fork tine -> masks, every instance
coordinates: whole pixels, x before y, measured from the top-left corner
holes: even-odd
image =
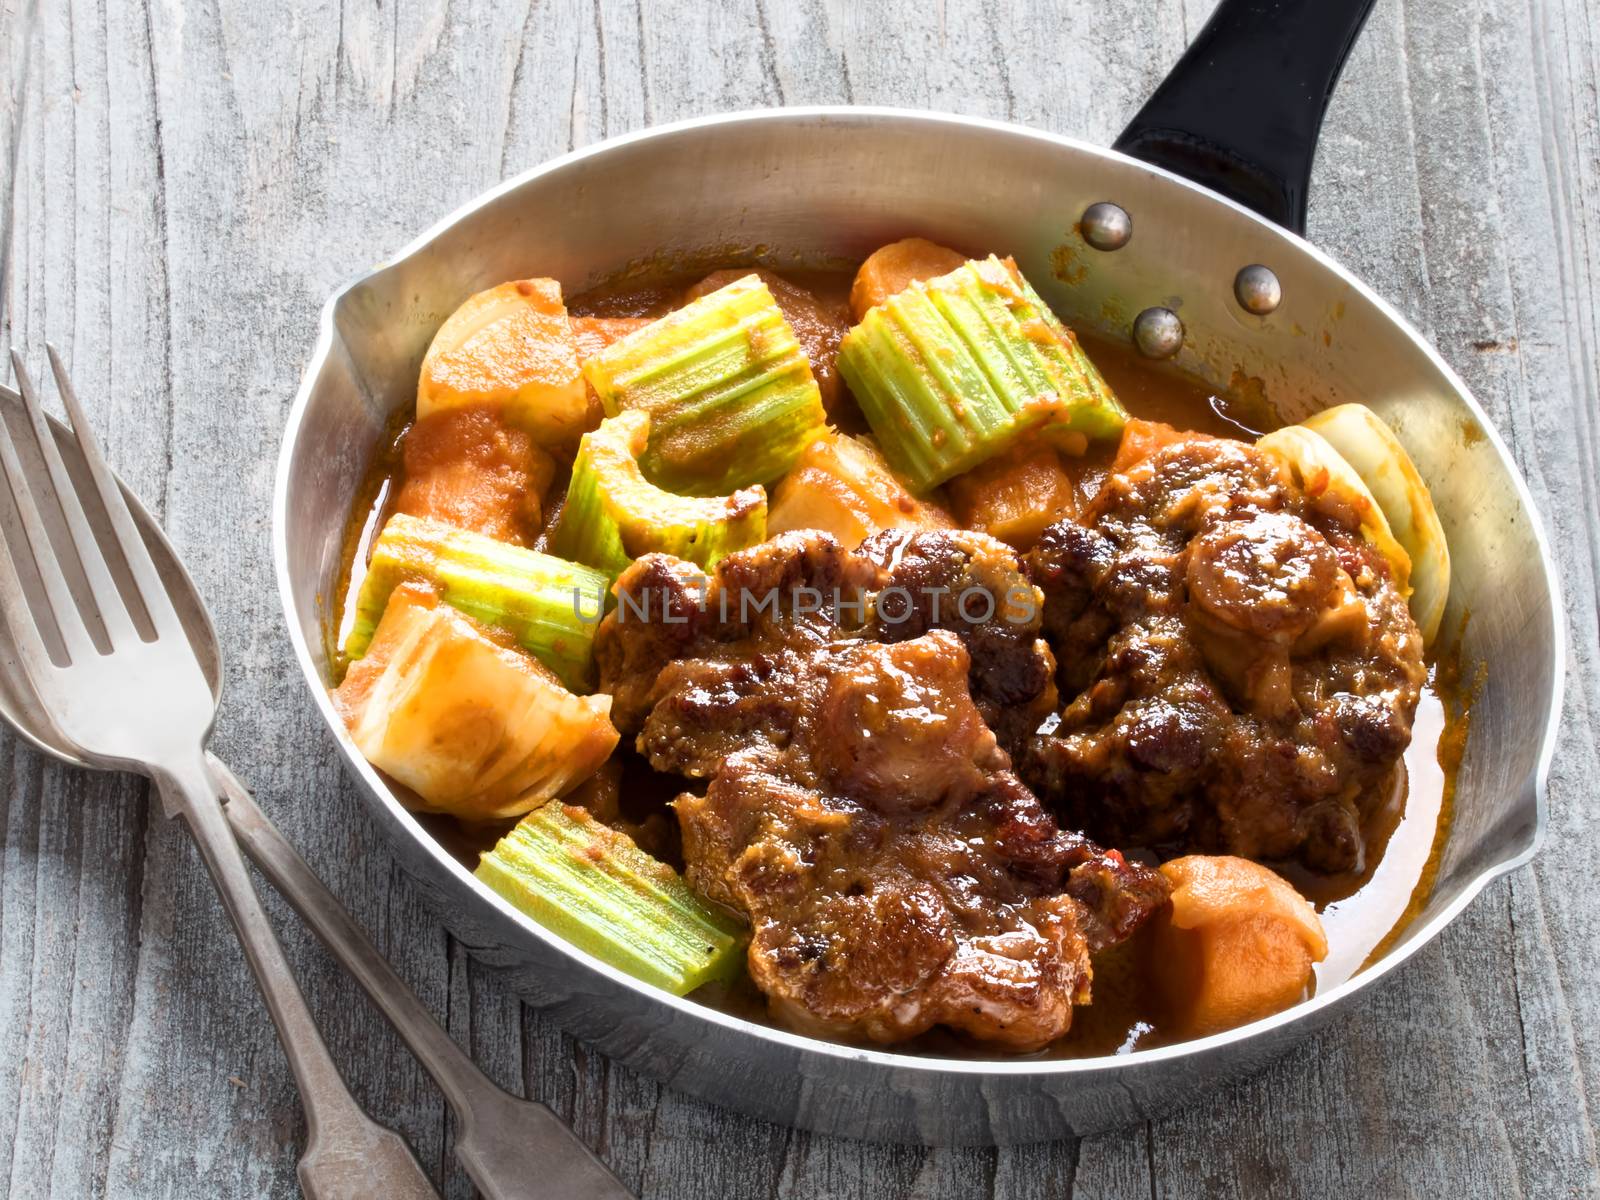
[[[53,621],[62,640],[69,660],[97,652],[67,582],[54,548],[49,540],[34,496],[22,468],[7,423],[0,417],[0,461],[28,542],[31,556],[43,586]],[[26,595],[11,563],[16,592],[9,599],[19,601],[28,609]],[[14,351],[12,357],[20,385],[27,386],[25,368]],[[24,622],[12,621],[14,626]]]
[[[41,637],[16,569],[8,553],[0,553],[0,614],[11,637],[11,648],[26,677],[35,688],[43,690],[56,668]]]
[[[43,689],[55,668],[40,634],[36,618],[28,601],[7,540],[0,548],[0,614],[11,637],[10,648],[0,647],[0,653],[12,652],[26,679],[37,689]],[[4,419],[0,417],[0,427],[4,426]]]
[[[74,436],[81,450],[125,559],[158,637],[186,636],[165,585],[133,520],[117,482],[108,465],[79,403],[65,368],[54,346],[47,342],[46,348],[61,399],[68,414]]]
[[[69,476],[31,380],[19,362],[14,361],[19,387],[35,440],[55,488],[56,498],[66,523],[112,647],[117,647],[139,637],[124,602],[113,581],[105,555],[91,529],[74,481]]]

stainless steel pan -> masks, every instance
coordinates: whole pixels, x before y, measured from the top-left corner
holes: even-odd
[[[1540,522],[1502,442],[1454,372],[1389,305],[1300,236],[1307,174],[1326,96],[1371,0],[1225,0],[1202,37],[1118,144],[1150,161],[1039,131],[948,115],[881,109],[790,109],[705,118],[612,140],[543,165],[485,194],[331,298],[284,436],[274,504],[276,564],[294,650],[339,749],[404,864],[426,890],[445,924],[482,959],[509,969],[514,988],[580,1038],[671,1085],[763,1117],[831,1133],[937,1144],[1011,1142],[1091,1132],[1140,1119],[1260,1065],[1342,1012],[1448,924],[1492,878],[1528,860],[1538,847],[1564,667],[1557,584]],[[665,995],[594,961],[507,906],[427,834],[350,742],[328,701],[325,643],[345,522],[368,461],[392,413],[413,404],[419,362],[436,327],[467,294],[511,277],[557,275],[571,294],[636,263],[743,253],[775,266],[859,257],[888,240],[914,233],[974,250],[1010,252],[1068,322],[1125,338],[1137,327],[1145,346],[1219,386],[1254,376],[1288,419],[1340,401],[1365,401],[1392,423],[1433,489],[1456,566],[1446,630],[1466,623],[1462,655],[1487,671],[1458,781],[1454,824],[1427,907],[1384,958],[1357,977],[1273,1018],[1204,1040],[1107,1059],[964,1062],[822,1043]]]

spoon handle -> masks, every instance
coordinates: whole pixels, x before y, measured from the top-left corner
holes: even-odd
[[[438,1195],[405,1142],[397,1134],[371,1120],[350,1093],[321,1036],[274,931],[262,907],[219,800],[220,782],[198,756],[152,772],[169,814],[183,816],[234,925],[292,1069],[308,1120],[308,1143],[297,1170],[306,1200],[361,1200],[380,1195],[389,1200],[437,1200]]]
[[[474,1184],[490,1200],[524,1200],[535,1195],[574,1200],[635,1200],[631,1194],[548,1106],[513,1096],[494,1084],[455,1043],[286,838],[269,821],[231,771],[213,756],[209,766],[226,796],[226,816],[240,845],[362,987],[443,1091],[458,1121],[456,1153]]]

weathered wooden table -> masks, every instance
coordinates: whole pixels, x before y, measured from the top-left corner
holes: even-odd
[[[1115,1135],[997,1152],[878,1147],[799,1134],[713,1109],[607,1064],[520,1006],[421,909],[343,776],[289,656],[269,561],[268,503],[278,433],[327,292],[487,185],[568,148],[659,121],[753,105],[858,102],[954,109],[1109,141],[1206,18],[1208,0],[1056,5],[750,0],[716,6],[648,3],[247,2],[0,0],[0,154],[12,169],[0,197],[0,305],[5,337],[40,365],[44,338],[61,344],[115,462],[161,517],[214,607],[230,662],[218,748],[455,1034],[503,1083],[550,1102],[640,1194],[659,1198],[977,1196],[1571,1196],[1600,1190],[1592,1109],[1600,1097],[1600,928],[1596,734],[1600,293],[1600,11],[1583,0],[1382,0],[1352,58],[1329,117],[1312,200],[1312,238],[1377,286],[1428,335],[1474,387],[1521,462],[1560,553],[1572,641],[1564,735],[1551,783],[1551,838],[1536,865],[1496,884],[1361,1011],[1258,1078],[1171,1118]],[[190,843],[154,809],[142,782],[65,771],[6,739],[0,749],[4,818],[0,880],[0,1192],[23,1198],[292,1196],[303,1125],[285,1063]],[[450,1197],[468,1196],[441,1099],[361,996],[275,898],[270,901],[313,1006],[360,1099],[409,1138]]]

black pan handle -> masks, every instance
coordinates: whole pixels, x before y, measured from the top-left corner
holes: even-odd
[[[1114,144],[1118,150],[1181,175],[1242,204],[1294,232],[1304,235],[1310,174],[1318,135],[1337,77],[1376,0],[1222,0],[1201,33]]]

